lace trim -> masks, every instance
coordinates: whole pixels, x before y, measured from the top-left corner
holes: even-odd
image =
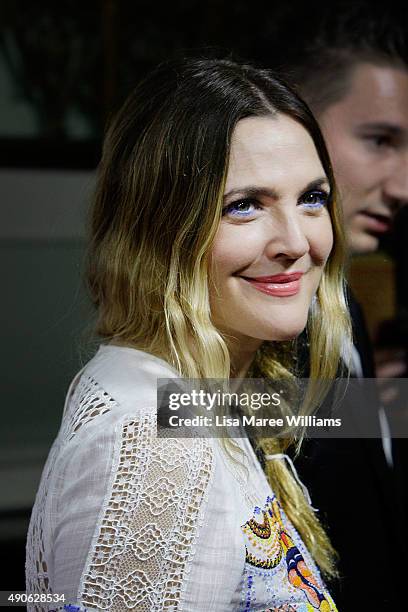
[[[88,376],[81,376],[72,393],[72,389],[78,377],[78,373],[73,380],[68,390],[66,404],[67,409],[58,436],[51,449],[43,470],[41,480],[33,508],[27,537],[26,556],[26,582],[27,592],[34,593],[53,593],[49,578],[49,561],[44,540],[44,525],[48,492],[51,488],[50,483],[53,474],[55,463],[62,446],[68,441],[73,439],[81,427],[92,421],[97,417],[110,411],[117,403],[94,379]],[[48,608],[35,604],[28,604],[28,611],[41,612]]]
[[[69,404],[69,408],[73,408],[72,410],[68,409],[64,419],[61,433],[63,438],[70,441],[82,427],[92,421],[97,417],[111,411],[115,407],[119,404],[91,377],[82,375],[71,397]]]
[[[190,570],[198,527],[202,523],[203,509],[214,468],[213,449],[207,439],[164,439],[156,437],[156,414],[148,414],[139,419],[129,418],[122,424],[121,441],[113,469],[109,497],[105,502],[103,512],[83,574],[78,599],[84,605],[114,612],[126,609],[148,612],[155,610],[181,610],[181,597],[186,585],[186,576]]]

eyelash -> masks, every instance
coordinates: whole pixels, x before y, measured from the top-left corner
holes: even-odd
[[[365,137],[365,138],[369,143],[371,145],[375,146],[375,148],[381,148],[385,146],[390,146],[391,144],[391,139],[389,136],[385,135],[370,135]]]
[[[229,214],[232,216],[241,218],[250,217],[255,211],[240,212],[236,210],[238,205],[243,204],[254,205],[258,209],[262,208],[261,204],[254,198],[243,198],[231,203],[223,208],[222,214],[223,216]],[[316,204],[306,204],[306,208],[310,210],[319,210],[326,206],[329,199],[329,195],[326,191],[320,190],[312,190],[303,194],[299,200],[301,204],[302,199],[311,195],[318,196],[324,201]]]

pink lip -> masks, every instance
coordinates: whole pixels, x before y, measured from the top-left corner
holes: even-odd
[[[253,287],[266,294],[279,297],[286,297],[296,295],[300,290],[300,283],[303,273],[294,272],[296,273],[284,274],[280,274],[272,276],[265,276],[252,278],[244,277],[240,277],[244,280],[250,283]]]
[[[363,216],[365,221],[366,228],[376,233],[385,233],[389,231],[391,227],[391,219],[383,215],[379,215],[365,211],[358,213]]]

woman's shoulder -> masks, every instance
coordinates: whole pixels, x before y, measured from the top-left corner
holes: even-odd
[[[113,398],[124,407],[129,401],[133,403],[156,406],[157,384],[158,379],[174,378],[178,376],[177,372],[165,361],[153,355],[134,348],[110,344],[101,344],[96,354],[88,363],[82,373],[96,382]]]
[[[138,417],[149,414],[156,415],[158,379],[177,378],[177,372],[163,360],[155,356],[133,348],[109,344],[101,344],[95,354],[74,377],[68,390],[64,409],[63,422],[70,429],[76,431],[86,425],[88,431],[95,430],[95,426],[101,425],[107,421],[120,419],[125,415]]]

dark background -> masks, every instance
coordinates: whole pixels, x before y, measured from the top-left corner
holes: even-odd
[[[3,553],[2,590],[24,589],[25,535],[37,485],[49,447],[58,430],[66,390],[73,375],[95,350],[95,343],[91,335],[93,314],[82,280],[85,238],[84,219],[91,192],[105,124],[137,81],[159,62],[180,55],[207,55],[244,60],[278,68],[288,54],[297,53],[304,40],[315,35],[315,24],[322,12],[348,3],[270,1],[266,2],[236,2],[178,0],[174,2],[133,1],[125,0],[37,2],[3,0],[0,4],[0,173],[2,188],[2,222],[0,232],[1,261],[5,280],[2,293],[2,401],[0,539]],[[406,19],[405,13],[393,8],[397,20]],[[387,249],[394,250],[392,238]]]

